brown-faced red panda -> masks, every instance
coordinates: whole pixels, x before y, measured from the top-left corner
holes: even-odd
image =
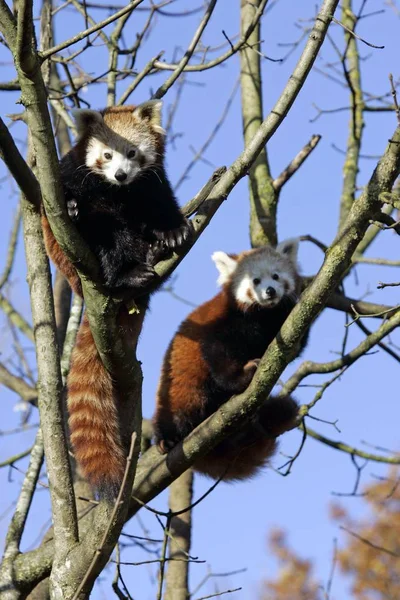
[[[60,162],[61,178],[69,215],[73,220],[80,234],[100,262],[103,286],[113,292],[122,292],[135,299],[143,317],[148,301],[145,288],[151,282],[159,283],[153,266],[162,257],[188,240],[192,230],[190,222],[183,217],[174,196],[164,168],[164,131],[161,126],[161,101],[152,101],[136,106],[111,107],[101,111],[87,110],[75,111],[79,141]],[[85,477],[101,493],[108,496],[116,493],[124,472],[127,448],[121,438],[121,426],[118,414],[118,389],[100,360],[86,315],[79,330],[67,382],[70,434],[75,457]],[[45,241],[48,253],[56,265],[68,279],[74,291],[82,296],[81,283],[74,267],[62,251],[52,233],[44,213],[42,219]],[[119,316],[119,326],[127,341],[136,342],[140,324],[137,315],[131,317],[123,306]]]
[[[157,395],[157,406],[154,418],[155,438],[161,452],[166,452],[183,439],[233,395],[243,392],[252,380],[260,359],[276,335],[295,304],[300,290],[300,280],[297,264],[298,239],[290,239],[279,244],[276,249],[268,246],[244,252],[235,257],[216,251],[212,257],[220,274],[217,282],[223,287],[219,294],[194,310],[180,326],[167,351],[163,364]],[[294,424],[298,410],[296,402],[290,397],[279,398],[269,397],[261,408],[241,430],[224,440],[194,465],[195,469],[216,479],[223,476],[225,480],[243,479],[253,475],[265,464],[276,448],[275,438]],[[303,338],[302,349],[307,344]]]

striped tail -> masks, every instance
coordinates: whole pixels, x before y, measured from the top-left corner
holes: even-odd
[[[111,497],[116,495],[123,477],[126,463],[126,456],[121,439],[118,413],[111,376],[103,365],[99,355],[85,314],[82,321],[72,355],[71,366],[67,382],[68,390],[68,405],[70,434],[75,457],[83,476],[102,496]]]

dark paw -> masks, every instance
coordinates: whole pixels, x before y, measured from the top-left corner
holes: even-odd
[[[163,242],[158,240],[152,244],[147,254],[146,261],[149,265],[154,265],[164,258],[168,255],[168,250]]]
[[[130,274],[130,282],[132,288],[141,288],[145,287],[152,282],[156,274],[156,273],[152,267],[148,265],[144,265],[139,268],[135,268]]]
[[[71,199],[67,201],[67,211],[69,216],[71,220],[75,221],[78,219],[79,215],[78,205],[76,200],[75,199]]]
[[[183,245],[192,237],[193,233],[193,227],[191,221],[185,219],[183,225],[178,228],[172,230],[166,231],[162,231],[154,232],[158,240],[163,243],[166,249],[171,250],[178,248]]]

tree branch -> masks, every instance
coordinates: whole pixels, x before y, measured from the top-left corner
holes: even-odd
[[[297,171],[316,147],[321,139],[321,135],[313,135],[309,142],[308,142],[284,170],[273,182],[274,189],[278,192]]]
[[[5,366],[0,363],[0,383],[4,385],[13,391],[21,397],[24,401],[35,404],[37,403],[37,390],[26,383],[23,379],[12,374]]]
[[[166,579],[166,584],[164,596],[164,600],[186,600],[189,596],[189,557],[191,538],[191,511],[189,510],[177,516],[172,516],[170,524],[169,553],[169,561]],[[193,471],[189,469],[170,485],[169,508],[172,514],[178,512],[192,504],[193,478]]]
[[[74,44],[84,39],[94,33],[105,28],[105,27],[118,19],[128,13],[130,13],[144,1],[142,0],[134,0],[126,6],[109,17],[89,28],[81,32],[75,36],[47,50],[40,53],[40,59],[43,61],[48,58]]]
[[[20,153],[8,129],[0,117],[0,154],[19,187],[22,192],[31,203],[39,210],[41,202],[41,194],[39,184],[35,176]]]
[[[364,126],[363,113],[364,101],[361,84],[361,79],[360,62],[356,38],[348,31],[353,29],[357,23],[356,17],[352,11],[352,0],[345,0],[342,4],[342,16],[345,29],[345,37],[346,47],[341,59],[345,78],[349,87],[351,112],[347,145],[346,156],[343,168],[344,177],[340,209],[339,230],[343,225],[354,200],[359,166],[359,161],[362,139],[362,134]],[[347,68],[346,61],[349,63]]]
[[[18,328],[29,340],[34,341],[34,334],[33,330],[31,326],[20,314],[5,297],[4,295],[0,293],[0,308],[4,313],[12,324]]]
[[[178,78],[184,70],[193,54],[200,39],[210,19],[216,4],[216,0],[210,0],[204,15],[184,55],[170,76],[157,90],[152,97],[155,99],[159,99],[163,97]]]
[[[278,196],[274,188],[267,153],[267,148],[263,147],[249,170],[250,218],[250,236],[252,247],[258,247],[268,243],[274,246],[277,244],[276,215]],[[261,26],[259,19],[247,42],[240,52],[240,60],[241,68],[240,75],[242,110],[243,134],[245,145],[249,144],[259,128],[263,120],[263,106],[261,68],[261,54],[255,50],[260,47],[260,34]],[[262,2],[258,0],[251,2],[247,0],[241,0],[241,29],[243,37],[255,15],[260,9]]]
[[[293,375],[289,378],[277,395],[283,397],[293,392],[303,380],[303,379],[312,374],[325,374],[330,373],[351,365],[361,357],[366,355],[366,353],[400,325],[400,309],[395,314],[385,321],[382,324],[377,330],[369,335],[357,346],[347,354],[333,361],[322,363],[318,363],[310,361],[303,362]]]
[[[229,50],[221,56],[206,63],[203,62],[196,65],[188,65],[184,68],[184,72],[199,72],[213,68],[216,66],[221,64],[244,47],[247,42],[249,37],[253,31],[260,19],[268,0],[262,0],[259,7],[247,29],[236,44],[231,44]],[[175,71],[178,66],[177,64],[171,64],[159,61],[155,61],[154,67],[160,70],[168,70]]]

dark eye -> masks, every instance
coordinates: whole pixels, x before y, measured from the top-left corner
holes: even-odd
[[[104,158],[107,160],[111,160],[112,158],[112,154],[109,152],[105,152],[104,154]]]
[[[272,279],[278,281],[279,279],[279,275],[275,273],[275,274],[272,275]]]
[[[255,285],[259,285],[261,283],[261,279],[259,278],[254,278],[253,280],[253,284]]]
[[[131,149],[127,154],[127,158],[129,159],[133,159],[134,158],[136,154],[136,150],[135,149]]]

